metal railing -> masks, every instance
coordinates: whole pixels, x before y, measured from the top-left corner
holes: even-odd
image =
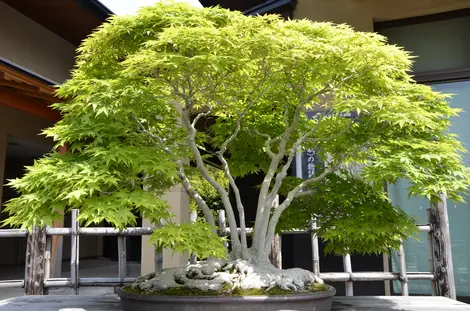
[[[79,288],[85,286],[120,286],[133,282],[136,278],[127,276],[127,266],[126,243],[125,236],[143,236],[152,234],[154,227],[134,227],[121,230],[107,227],[96,228],[80,228],[78,220],[78,210],[71,210],[72,222],[71,228],[54,228],[48,227],[44,230],[46,235],[45,258],[45,269],[43,282],[44,288],[67,287],[74,289],[75,294],[79,294]],[[315,228],[309,231],[295,231],[283,232],[283,234],[311,234],[312,248],[312,271],[326,282],[345,282],[346,296],[353,296],[353,281],[386,281],[399,280],[401,284],[401,295],[408,296],[408,280],[431,280],[432,295],[436,295],[434,267],[431,239],[432,229],[430,225],[419,225],[419,231],[428,233],[428,255],[430,272],[406,272],[406,266],[405,255],[403,245],[398,252],[399,272],[353,272],[350,255],[343,256],[343,264],[344,272],[338,272],[320,273],[318,239],[313,233]],[[117,236],[118,242],[118,277],[101,277],[83,278],[79,277],[79,236]],[[51,278],[51,253],[53,236],[71,236],[71,256],[70,260],[71,272],[70,278]],[[27,230],[13,229],[1,229],[0,238],[15,237],[28,237],[29,233]],[[0,288],[24,288],[27,280],[8,280],[0,282]],[[221,210],[218,214],[219,235],[229,235],[230,229],[225,226],[225,211]],[[162,253],[155,252],[155,271],[158,272],[162,270],[163,257]],[[196,256],[190,255],[190,263],[196,263]],[[191,214],[190,221],[196,221],[195,213]],[[251,235],[252,229],[248,228],[247,233]]]

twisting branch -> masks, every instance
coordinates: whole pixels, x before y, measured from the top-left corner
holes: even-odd
[[[265,142],[266,154],[272,159],[276,157],[276,154],[272,151],[271,146],[274,143],[280,140],[280,137],[272,138],[271,139],[270,135],[262,133],[255,129],[254,132],[257,135],[262,137],[266,139]]]
[[[208,224],[214,227],[216,226],[215,221],[210,209],[204,199],[200,195],[192,186],[185,172],[184,168],[184,164],[182,160],[177,158],[175,154],[169,147],[164,144],[164,140],[159,136],[148,131],[143,124],[132,112],[131,116],[138,126],[141,132],[142,132],[151,138],[152,142],[157,146],[161,148],[172,157],[178,168],[178,176],[181,181],[183,187],[188,195],[193,199],[194,199],[203,212],[205,217]]]
[[[251,100],[249,105],[245,109],[242,113],[240,113],[236,121],[236,126],[234,131],[230,137],[221,145],[220,149],[217,153],[219,161],[221,162],[224,170],[225,175],[228,179],[231,186],[234,192],[237,208],[239,214],[241,243],[242,247],[242,255],[245,260],[248,256],[248,249],[246,229],[244,207],[241,198],[240,192],[230,171],[228,163],[224,157],[224,153],[225,153],[230,143],[235,140],[240,131],[241,127],[241,123],[243,118],[246,114],[254,105],[255,101]]]
[[[299,93],[299,103],[296,108],[292,121],[280,137],[279,149],[277,154],[271,159],[271,162],[261,186],[258,201],[254,232],[253,243],[258,248],[257,251],[262,253],[258,255],[263,256],[264,249],[263,242],[265,238],[274,197],[269,196],[269,189],[280,163],[284,157],[286,152],[286,147],[293,133],[297,127],[301,116],[305,109],[305,105],[322,94],[329,92],[331,90],[330,86],[326,86],[303,99]]]
[[[209,225],[215,228],[216,226],[214,218],[209,207],[205,201],[201,196],[192,186],[190,182],[185,173],[184,166],[182,160],[177,160],[178,174],[177,174],[181,181],[184,189],[189,196],[194,199],[203,212],[206,219]]]
[[[204,112],[197,114],[197,115],[194,119],[191,125],[194,129],[195,128],[198,121],[203,117],[205,117],[209,115],[212,111],[213,110],[211,106],[206,112]]]
[[[301,193],[305,188],[314,183],[320,182],[330,174],[339,168],[345,159],[352,156],[355,152],[365,147],[370,143],[368,139],[364,143],[356,147],[353,151],[342,154],[336,162],[328,167],[319,175],[303,181],[297,186],[289,192],[286,198],[283,202],[276,210],[271,218],[269,222],[268,234],[266,240],[265,249],[267,250],[270,246],[275,234],[275,229],[281,215],[285,209],[289,207],[295,197],[301,196],[300,192]]]
[[[309,140],[309,137],[314,134],[317,130],[319,126],[321,121],[326,114],[325,110],[320,116],[317,124],[304,135],[297,140],[292,147],[287,160],[280,172],[276,175],[276,179],[275,184],[269,194],[275,196],[279,190],[282,184],[283,180],[287,177],[287,173],[292,163],[297,151],[298,151],[302,144]],[[322,138],[315,138],[311,140],[314,143],[330,141],[342,135],[348,131],[353,125],[355,120],[353,119],[344,129],[333,135],[328,137]]]
[[[192,125],[189,115],[188,111],[184,107],[181,112],[182,121],[184,126],[188,132],[188,136],[187,139],[189,147],[194,157],[197,166],[199,170],[205,179],[214,187],[221,197],[224,206],[226,211],[229,224],[232,228],[236,228],[237,226],[232,205],[231,205],[228,193],[221,184],[214,180],[207,169],[205,165],[198,147],[195,140],[196,130]],[[239,237],[237,232],[232,230],[230,232],[233,251],[236,253],[241,251],[241,246]]]
[[[324,170],[321,174],[317,176],[304,181],[288,193],[287,197],[283,202],[274,212],[269,222],[269,226],[267,232],[267,236],[266,241],[264,246],[267,252],[268,244],[270,248],[270,246],[275,234],[275,229],[281,215],[284,210],[289,207],[292,201],[301,190],[309,185],[323,180],[327,176],[338,168],[341,162],[340,160],[338,163]]]

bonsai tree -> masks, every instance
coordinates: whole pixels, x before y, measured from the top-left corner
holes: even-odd
[[[57,92],[65,101],[53,106],[62,113],[62,120],[43,132],[60,146],[68,145],[68,154],[51,153],[28,168],[25,176],[10,183],[21,195],[7,204],[8,224],[25,227],[49,225],[70,209],[80,208],[80,220],[88,224],[105,220],[119,228],[135,224],[135,211],[156,223],[162,220],[165,225],[155,231],[151,239],[158,247],[191,252],[205,261],[199,264],[171,269],[139,279],[134,288],[149,292],[181,287],[200,290],[269,289],[304,291],[313,283],[322,281],[310,272],[300,269],[279,270],[270,264],[268,256],[277,227],[287,230],[306,227],[313,216],[318,223],[320,236],[329,241],[329,250],[339,254],[349,252],[383,252],[396,247],[414,231],[414,221],[387,201],[382,185],[406,178],[410,181],[409,195],[423,195],[435,200],[442,194],[459,201],[469,185],[469,174],[461,162],[462,144],[446,129],[460,110],[449,107],[445,95],[433,92],[430,87],[415,83],[409,74],[412,64],[410,55],[397,46],[386,45],[386,40],[378,34],[356,32],[348,26],[299,20],[285,20],[273,15],[253,17],[219,8],[196,9],[185,4],[160,4],[142,9],[136,16],[112,17],[84,41],[78,50],[77,62],[71,78]],[[195,223],[175,224],[169,207],[159,196],[170,188],[180,185],[195,202],[206,220]],[[230,227],[230,251],[224,247],[224,238],[216,235],[216,224],[209,205],[193,187],[192,179],[202,176],[219,195]],[[251,173],[264,174],[260,186],[252,237],[248,238],[242,194],[234,180]],[[322,163],[306,180],[288,176],[296,153],[313,149]],[[229,190],[212,176],[209,166],[219,166],[229,183]]]

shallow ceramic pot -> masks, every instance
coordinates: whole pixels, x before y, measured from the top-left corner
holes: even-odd
[[[329,290],[317,293],[280,296],[249,296],[239,297],[217,296],[153,296],[127,292],[119,288],[117,292],[121,299],[121,307],[123,311],[330,311],[333,296],[335,295],[336,291],[333,287],[328,286]]]

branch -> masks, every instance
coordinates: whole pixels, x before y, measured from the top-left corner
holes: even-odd
[[[277,174],[275,184],[270,192],[270,196],[275,196],[279,190],[282,184],[283,180],[287,177],[287,173],[298,150],[303,143],[307,141],[310,136],[316,132],[319,127],[322,120],[326,114],[326,109],[320,116],[319,120],[313,128],[295,142],[288,156],[288,159],[284,165],[280,173]],[[355,120],[353,119],[346,128],[333,135],[329,137],[321,138],[316,138],[312,140],[313,143],[317,143],[323,141],[330,141],[342,135],[348,131],[353,125]]]
[[[229,144],[235,139],[240,131],[241,127],[241,123],[242,119],[253,105],[254,105],[255,101],[251,100],[250,104],[246,107],[244,111],[238,116],[236,123],[236,127],[234,131],[230,137],[222,144],[220,149],[217,153],[219,160],[222,164],[225,175],[228,179],[231,186],[234,192],[237,208],[239,214],[241,243],[242,249],[242,255],[244,259],[247,259],[248,255],[247,251],[248,249],[246,229],[245,216],[244,207],[241,198],[240,192],[230,171],[228,163],[224,157],[224,153],[225,153],[227,149]]]
[[[257,130],[253,130],[255,134],[265,138],[266,139],[265,143],[266,153],[271,159],[273,159],[277,156],[276,155],[273,151],[272,153],[271,144],[276,142],[281,139],[279,138],[281,137],[272,138],[267,134],[262,133]]]
[[[214,187],[221,197],[224,206],[226,211],[229,224],[230,228],[237,228],[237,225],[232,206],[229,197],[228,193],[221,184],[214,180],[210,175],[205,165],[198,147],[195,141],[195,136],[197,132],[190,120],[188,111],[184,108],[181,112],[181,114],[183,125],[188,131],[188,135],[187,139],[189,147],[193,155],[199,170],[205,179]],[[240,241],[237,230],[230,230],[232,246],[234,252],[240,252]]]
[[[194,199],[203,212],[206,219],[209,225],[215,228],[216,226],[214,218],[209,207],[205,201],[201,196],[192,186],[184,171],[184,165],[181,160],[177,160],[177,165],[179,169],[178,174],[177,174],[180,179],[182,183],[183,187],[188,195],[193,199]]]
[[[325,170],[318,176],[306,180],[289,192],[286,198],[283,202],[275,211],[273,215],[269,221],[269,225],[267,233],[267,237],[265,241],[265,250],[268,246],[270,247],[272,239],[274,238],[276,226],[283,211],[288,207],[289,207],[292,201],[296,196],[299,191],[311,184],[322,180],[328,175],[338,168],[341,162],[339,161],[338,163],[332,166]]]
[[[191,125],[194,129],[196,125],[199,120],[203,117],[205,117],[209,115],[212,111],[213,110],[211,106],[210,108],[209,106],[208,111],[201,113],[197,114],[197,115],[194,119]]]
[[[253,244],[259,247],[262,245],[268,227],[269,217],[271,212],[273,197],[269,196],[269,188],[278,168],[280,161],[284,158],[287,144],[293,132],[297,128],[301,114],[304,110],[305,105],[315,98],[330,90],[330,86],[326,86],[306,98],[307,99],[302,99],[301,94],[298,95],[299,101],[291,123],[280,137],[279,152],[272,158],[271,162],[261,186],[258,201],[254,232]],[[258,250],[262,252],[265,250]]]
[[[275,233],[275,229],[281,215],[285,209],[289,207],[293,199],[299,196],[302,196],[301,191],[313,183],[319,182],[334,171],[339,168],[345,158],[352,156],[356,151],[361,149],[365,147],[369,144],[369,140],[360,145],[351,152],[342,154],[341,156],[335,164],[326,169],[319,175],[306,180],[301,183],[288,193],[287,197],[283,202],[276,210],[271,218],[269,222],[268,234],[266,240],[265,249],[269,248],[274,237]]]
[[[186,192],[190,197],[194,199],[203,212],[205,217],[207,221],[211,226],[215,227],[215,221],[210,209],[205,201],[200,195],[192,186],[184,171],[184,165],[182,160],[173,159],[179,169],[177,174]],[[175,158],[175,154],[169,147],[165,146],[164,142],[162,138],[146,130],[144,126],[132,112],[131,114],[132,117],[138,125],[141,131],[145,134],[149,136],[154,144],[160,147],[171,156]]]

